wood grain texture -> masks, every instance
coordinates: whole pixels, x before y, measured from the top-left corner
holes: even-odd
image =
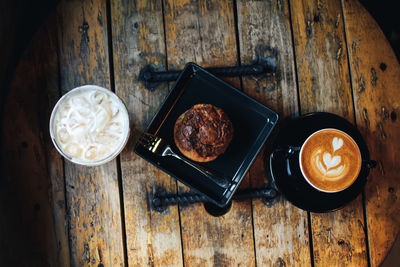
[[[66,160],[65,165],[66,194],[69,224],[69,236],[71,260],[71,265],[76,266],[89,265],[124,266],[123,238],[121,222],[121,212],[116,159],[98,167],[85,167],[71,163]],[[61,88],[64,93],[75,87],[87,84],[95,84],[110,89],[110,80],[107,33],[106,2],[99,0],[97,1],[62,1],[59,5],[57,10],[59,39],[60,71]]]
[[[2,192],[2,197],[7,197],[7,209],[2,209],[2,218],[11,221],[15,220],[13,225],[0,228],[8,232],[9,240],[2,233],[2,239],[8,243],[6,247],[1,246],[3,252],[7,251],[2,257],[2,265],[7,266],[69,266],[69,252],[64,189],[64,181],[62,159],[50,141],[48,125],[51,110],[59,96],[58,85],[58,67],[56,47],[56,39],[55,16],[51,16],[45,25],[36,34],[34,39],[29,43],[15,72],[8,96],[3,127],[5,149],[3,152],[5,161],[7,185],[1,184],[2,190],[7,188],[7,192]],[[13,216],[6,211],[12,208],[15,209]]]
[[[399,95],[400,89],[400,67],[395,55],[379,26],[358,1],[349,1],[343,1],[343,5],[351,68],[357,125],[367,142],[372,159],[376,159],[378,163],[377,168],[371,171],[365,191],[366,199],[366,208],[371,266],[379,266],[387,255],[395,240],[400,226],[400,208],[399,199],[400,185],[398,177],[400,170],[398,160],[400,127],[398,116],[400,109]]]
[[[337,111],[336,113],[350,120],[354,117],[350,85],[348,65],[341,7],[339,0],[331,1],[302,1],[290,0],[292,15],[293,27],[297,65],[298,77],[301,105],[301,110],[303,113],[316,111]]]
[[[228,66],[237,64],[237,52],[234,20],[233,1],[227,0],[223,1],[165,1],[165,21],[168,63],[168,69],[175,69],[182,68],[186,62],[192,61],[204,67],[211,66]],[[206,212],[201,204],[191,205],[180,208],[184,265],[189,266],[254,266],[255,262],[250,201],[233,202],[231,210],[226,215],[219,217],[213,217]],[[188,188],[179,183],[178,192],[188,191]],[[243,186],[246,186],[247,181],[243,181]],[[231,78],[229,81],[235,83]]]
[[[301,113],[316,111],[325,111],[337,114],[354,123],[353,103],[347,57],[347,53],[341,5],[340,1],[294,1],[290,1],[294,38],[300,96]],[[357,199],[341,210],[334,212],[322,214],[311,214],[314,262],[315,266],[364,266],[368,265],[366,243],[366,234],[364,230],[364,216],[361,195]]]
[[[115,80],[116,93],[120,96],[127,105],[132,125],[131,137],[126,148],[121,155],[123,193],[127,247],[127,253],[129,266],[183,266],[178,207],[172,206],[160,212],[152,210],[151,200],[156,192],[162,190],[172,193],[176,192],[176,180],[134,154],[134,145],[140,133],[144,131],[168,92],[167,84],[161,85],[154,91],[149,91],[137,80],[141,68],[148,64],[153,63],[159,68],[165,69],[165,52],[163,22],[162,1],[122,1],[112,1],[111,12],[112,22]]]
[[[44,27],[47,36],[34,35],[38,43],[35,47],[42,47],[43,52],[35,53],[37,55],[45,56],[48,62],[41,58],[37,59],[37,65],[43,66],[46,71],[40,78],[46,79],[37,85],[37,91],[44,92],[40,95],[40,100],[37,106],[42,115],[40,127],[42,131],[40,135],[43,139],[43,143],[46,144],[47,158],[47,168],[51,181],[51,190],[50,194],[52,202],[54,224],[55,228],[57,255],[56,266],[70,266],[70,254],[68,234],[68,227],[66,203],[65,188],[64,165],[62,157],[55,148],[50,140],[49,129],[49,120],[52,109],[60,97],[59,78],[59,70],[57,48],[57,38],[56,17],[54,12],[46,22],[47,27]]]
[[[109,66],[106,0],[80,1],[63,0],[57,11],[36,34],[19,64],[5,108],[4,133],[6,177],[0,177],[0,234],[1,266],[223,266],[309,266],[311,261],[308,236],[307,213],[298,209],[282,198],[272,202],[252,201],[234,202],[230,213],[218,218],[208,215],[202,205],[173,206],[161,212],[151,210],[150,201],[156,191],[185,192],[189,189],[176,181],[132,153],[137,136],[147,125],[167,93],[168,85],[162,85],[153,92],[146,91],[137,81],[139,69],[151,62],[161,68],[178,69],[191,60],[203,66],[236,65],[238,56],[236,44],[233,5],[237,4],[240,62],[246,65],[257,56],[272,56],[277,60],[278,70],[275,76],[243,78],[243,91],[276,111],[283,117],[298,114],[295,69],[298,71],[301,113],[321,110],[336,113],[357,124],[368,144],[372,159],[378,160],[378,167],[371,172],[365,191],[367,226],[364,222],[361,197],[342,210],[326,214],[311,214],[314,266],[368,266],[365,233],[369,233],[370,266],[379,266],[389,251],[400,229],[398,162],[399,111],[400,66],[389,44],[373,19],[356,0],[342,0],[343,12],[339,1],[253,0],[197,1],[193,0],[111,1],[113,66]],[[113,161],[101,167],[85,168],[65,162],[50,142],[48,134],[48,121],[51,109],[60,95],[77,86],[90,83],[112,88],[110,77],[115,77],[115,92],[127,103],[132,125],[131,138],[121,156],[122,193],[118,190],[118,162]],[[267,184],[263,157],[259,156],[240,187],[261,187]],[[294,55],[288,14],[292,16]],[[127,261],[124,256],[124,236],[126,237]],[[226,79],[238,87],[239,79]],[[163,5],[165,9],[165,34],[163,22]],[[271,144],[267,143],[262,153],[268,150]],[[124,206],[121,214],[121,193]],[[114,68],[114,76],[108,71]]]
[[[243,77],[244,92],[260,102],[278,112],[281,118],[295,115],[297,111],[297,90],[295,76],[295,71],[288,2],[284,1],[238,1],[238,22],[241,60],[242,64],[247,64],[257,57],[273,57],[277,63],[277,70],[275,76]],[[254,234],[257,266],[306,266],[311,263],[308,232],[307,213],[292,205],[282,197],[270,203],[260,200],[253,200]],[[257,188],[267,185],[265,154],[265,149],[259,155],[250,170],[250,174],[252,187]],[[268,142],[266,150],[270,147],[270,142]],[[272,136],[269,140],[273,140]]]

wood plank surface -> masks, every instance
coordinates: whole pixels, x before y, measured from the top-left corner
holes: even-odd
[[[115,80],[116,93],[123,99],[127,106],[131,121],[131,136],[126,148],[121,155],[123,195],[127,246],[127,253],[129,266],[183,266],[178,206],[172,206],[162,211],[154,211],[151,206],[151,200],[156,192],[162,190],[172,193],[176,192],[176,180],[171,177],[136,155],[133,151],[135,143],[140,133],[144,131],[168,92],[167,84],[160,85],[155,91],[149,91],[137,80],[141,68],[148,64],[153,63],[159,68],[165,69],[166,64],[163,22],[162,1],[121,1],[112,1],[111,10],[113,41]]]
[[[5,148],[2,152],[5,160],[6,176],[7,182],[0,187],[7,190],[1,193],[2,198],[1,203],[6,203],[7,207],[2,208],[2,219],[8,221],[9,225],[2,225],[1,229],[8,232],[1,234],[2,238],[7,244],[2,245],[2,266],[69,266],[69,251],[65,203],[63,167],[61,158],[50,140],[48,125],[51,109],[59,97],[58,86],[58,67],[56,46],[57,38],[55,24],[56,18],[53,14],[48,20],[46,24],[36,33],[35,37],[28,45],[15,72],[6,104],[3,128],[8,130],[3,132]]]
[[[228,66],[237,64],[237,53],[233,1],[229,0],[219,1],[164,1],[165,17],[166,40],[169,70],[182,68],[186,62],[192,61],[204,67],[211,66]],[[191,205],[180,208],[184,266],[255,266],[255,260],[250,201],[234,202],[231,209],[226,215],[219,217],[213,217],[206,212],[202,204]],[[179,192],[185,192],[189,189],[181,184],[177,187]],[[237,86],[237,80],[227,80]],[[247,180],[243,182],[243,186],[249,185]]]
[[[400,102],[399,98],[400,88],[400,66],[392,49],[376,22],[357,0],[343,1],[343,5],[351,68],[357,125],[367,142],[372,159],[378,160],[377,168],[371,171],[366,188],[366,208],[368,232],[371,266],[379,266],[387,255],[395,240],[400,226],[400,186],[398,176],[400,169],[398,162],[400,127],[398,116],[400,112]]]
[[[297,89],[295,77],[295,70],[288,1],[238,1],[238,23],[240,46],[241,64],[248,64],[257,57],[273,57],[277,63],[277,70],[275,76],[263,77],[243,77],[244,92],[267,106],[278,112],[281,118],[296,115],[298,110]],[[253,200],[253,212],[256,261],[258,266],[306,266],[311,265],[307,216],[307,212],[297,208],[284,199],[284,197],[280,197],[271,203],[260,200]],[[250,170],[251,183],[253,188],[259,188],[268,185],[266,174],[265,151],[264,149],[257,158]],[[272,136],[266,146],[267,152],[273,138]]]
[[[123,237],[121,221],[121,211],[119,193],[117,164],[116,160],[97,167],[86,167],[74,164],[65,160],[65,177],[69,227],[69,237],[71,260],[71,266],[91,265],[118,266],[125,266],[123,243]],[[87,84],[95,84],[110,89],[110,81],[106,10],[106,1],[100,0],[96,1],[61,1],[57,9],[59,41],[61,91],[65,93],[75,87]]]
[[[400,172],[396,155],[400,149],[398,139],[400,132],[399,118],[400,64],[378,25],[357,0],[264,0],[212,0],[114,0],[72,1],[62,0],[56,11],[36,34],[23,56],[15,75],[5,109],[4,140],[5,177],[0,177],[0,233],[3,239],[0,248],[7,256],[2,258],[0,266],[311,266],[379,266],[387,255],[400,229],[400,185],[396,175]],[[281,197],[271,201],[254,200],[234,201],[231,209],[225,216],[213,217],[207,213],[202,204],[174,206],[158,211],[152,209],[151,200],[156,192],[184,193],[190,189],[135,155],[133,149],[139,134],[145,129],[166,95],[170,85],[164,84],[149,92],[138,80],[139,69],[152,62],[160,69],[180,69],[190,60],[204,67],[249,64],[254,58],[272,56],[278,64],[276,75],[246,77],[225,79],[249,95],[279,113],[281,118],[316,111],[328,111],[339,115],[356,124],[367,142],[372,158],[378,160],[377,168],[371,171],[365,191],[365,215],[361,196],[341,210],[323,214],[308,213],[297,208]],[[83,167],[64,160],[51,143],[48,132],[48,122],[51,110],[61,94],[83,84],[95,84],[115,91],[128,106],[131,124],[131,136],[119,159],[98,167]],[[265,156],[271,147],[271,137],[242,183],[241,188],[267,186]]]
[[[354,122],[353,102],[348,64],[342,12],[340,1],[302,1],[290,0],[298,78],[301,112],[305,113],[313,111],[325,111],[337,114],[345,118],[350,122]],[[364,266],[368,265],[362,197],[361,196],[344,208],[334,212],[319,214],[311,213],[311,221],[313,244],[313,254],[315,266]]]

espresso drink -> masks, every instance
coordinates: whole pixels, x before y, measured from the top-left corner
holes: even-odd
[[[73,90],[67,94],[59,101],[54,109],[50,123],[51,134],[53,141],[60,152],[73,162],[85,165],[97,165],[102,163],[106,159],[115,155],[124,146],[129,134],[129,118],[125,107],[121,100],[113,93],[105,89],[95,86],[84,86]]]
[[[361,168],[361,154],[357,144],[349,135],[341,131],[334,129],[324,129],[314,133],[306,140],[301,149],[299,161],[301,170],[303,175],[312,186],[321,191],[328,192],[337,192],[345,189],[351,185],[357,178]]]

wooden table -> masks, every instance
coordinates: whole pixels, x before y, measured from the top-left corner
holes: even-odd
[[[13,212],[20,217],[21,234],[33,248],[36,261],[51,266],[323,266],[378,266],[384,259],[394,242],[400,226],[400,165],[398,160],[400,128],[398,116],[400,112],[400,67],[388,42],[374,20],[356,0],[306,0],[246,1],[242,0],[200,1],[139,1],[115,0],[69,1],[65,0],[40,28],[22,56],[9,93],[3,122],[6,181],[18,210]],[[317,214],[300,210],[281,197],[275,201],[249,200],[233,202],[231,211],[222,217],[211,217],[200,204],[170,207],[162,212],[152,210],[149,204],[156,190],[162,188],[171,193],[187,192],[188,188],[135,155],[133,149],[138,133],[145,128],[166,95],[171,84],[164,84],[151,93],[137,80],[140,69],[147,64],[153,63],[166,69],[181,69],[186,62],[193,61],[204,67],[248,64],[258,56],[275,58],[278,64],[277,75],[261,79],[253,77],[225,79],[250,96],[278,112],[282,118],[314,111],[326,111],[338,114],[356,125],[368,143],[372,158],[378,160],[377,168],[371,171],[364,193],[343,209],[331,213]],[[85,168],[65,161],[56,151],[49,139],[48,122],[51,109],[62,94],[82,84],[95,84],[114,90],[127,104],[133,129],[128,145],[117,159],[100,167]],[[263,159],[264,151],[271,145],[269,141],[254,163],[241,185],[241,189],[263,187],[267,182]]]

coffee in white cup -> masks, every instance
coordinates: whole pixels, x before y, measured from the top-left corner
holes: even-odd
[[[346,132],[331,128],[327,128],[315,132],[309,136],[303,144],[300,150],[299,163],[301,171],[306,181],[313,187],[322,192],[331,193],[339,192],[347,188],[353,184],[357,178],[361,169],[362,162],[360,149],[355,141]]]
[[[116,157],[124,147],[128,139],[130,130],[129,123],[129,116],[126,107],[119,97],[109,90],[95,85],[87,85],[73,89],[62,97],[55,106],[51,115],[50,122],[50,133],[52,141],[59,152],[67,159],[75,163],[88,166],[93,166],[105,163]]]

